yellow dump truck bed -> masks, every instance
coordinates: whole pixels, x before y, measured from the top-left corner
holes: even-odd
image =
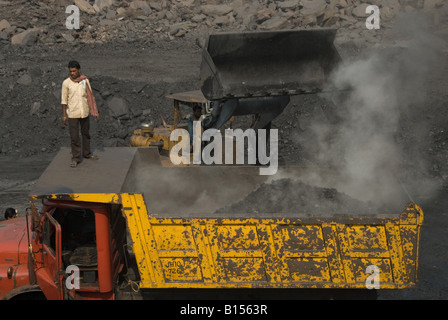
[[[402,288],[415,284],[416,278],[419,229],[422,221],[421,211],[414,205],[409,205],[402,214],[394,218],[385,217],[340,219],[292,218],[279,219],[253,218],[157,218],[146,215],[143,199],[138,195],[126,196],[125,212],[133,238],[135,251],[142,278],[141,288],[171,288],[184,287],[207,288],[265,287],[347,288],[365,288],[370,272],[368,266],[378,267],[380,288]]]
[[[95,152],[101,158],[97,161],[87,161],[74,170],[68,166],[70,156],[69,150],[63,148],[41,178],[32,193],[33,198],[45,197],[83,201],[122,204],[122,212],[126,219],[140,275],[140,288],[324,288],[365,288],[370,285],[378,285],[381,289],[402,288],[414,285],[417,279],[419,236],[424,214],[419,207],[398,196],[396,206],[375,207],[340,194],[332,188],[317,188],[317,198],[308,195],[303,199],[303,192],[288,180],[287,190],[278,190],[282,179],[300,180],[307,172],[305,168],[280,168],[276,176],[260,176],[257,167],[214,166],[163,167],[156,148],[105,148]],[[278,191],[285,197],[272,196]]]

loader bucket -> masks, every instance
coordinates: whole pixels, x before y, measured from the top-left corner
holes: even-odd
[[[324,89],[327,78],[336,65],[340,60],[340,56],[333,44],[336,30],[330,29],[321,29],[319,30],[296,30],[214,34],[210,35],[204,47],[200,71],[201,81],[201,89],[205,97],[210,100],[216,100],[224,98],[235,98],[289,95],[320,92]]]

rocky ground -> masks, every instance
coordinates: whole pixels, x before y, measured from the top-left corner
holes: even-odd
[[[361,192],[379,198],[388,194],[387,187],[378,180],[392,171],[403,181],[412,199],[423,207],[425,213],[420,264],[421,283],[418,290],[382,293],[379,298],[405,298],[448,299],[448,263],[446,237],[448,229],[448,110],[447,106],[448,96],[448,3],[441,0],[346,0],[232,1],[210,0],[117,1],[113,0],[39,1],[0,1],[0,208],[17,207],[22,215],[27,205],[23,200],[37,178],[60,147],[69,145],[68,129],[61,123],[60,91],[61,83],[67,76],[67,62],[72,59],[80,61],[83,71],[90,79],[100,112],[100,122],[91,121],[92,146],[127,146],[133,131],[143,122],[153,121],[157,125],[161,124],[160,115],[168,122],[173,120],[171,103],[164,96],[175,92],[199,89],[199,69],[202,45],[207,34],[211,32],[323,28],[338,28],[335,44],[345,62],[334,79],[335,84],[348,84],[355,89],[347,95],[317,95],[295,96],[283,114],[274,121],[273,127],[279,130],[279,158],[285,164],[318,165],[333,168],[369,187],[365,189],[349,183],[343,191],[351,196]],[[381,13],[380,30],[366,29],[366,8],[369,4],[378,5]],[[80,9],[80,29],[68,29],[66,22],[74,11],[65,11],[73,3]]]

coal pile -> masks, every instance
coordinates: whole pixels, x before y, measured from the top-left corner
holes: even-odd
[[[217,210],[216,213],[245,213],[254,216],[266,214],[277,216],[290,216],[293,214],[300,217],[312,215],[332,215],[337,214],[364,215],[384,213],[384,209],[370,202],[364,202],[353,198],[332,188],[324,188],[309,185],[299,180],[284,178],[261,184],[256,190],[249,194],[243,199],[226,207]]]
[[[366,50],[386,48],[408,48],[413,39],[422,33],[411,32],[400,34],[395,26],[402,15],[418,13],[425,15],[433,33],[441,43],[445,54],[448,41],[448,2],[440,0],[403,0],[371,1],[381,9],[381,28],[372,30],[366,28],[368,2],[358,0],[279,1],[207,0],[130,0],[22,1],[0,0],[0,97],[2,104],[0,111],[0,156],[28,158],[55,153],[62,147],[69,144],[68,130],[61,122],[60,92],[62,82],[67,76],[67,62],[72,59],[80,61],[84,75],[89,77],[100,112],[100,122],[91,122],[92,147],[128,146],[134,130],[144,122],[152,122],[157,126],[162,125],[161,117],[169,124],[173,119],[172,103],[164,97],[171,93],[200,89],[199,68],[202,47],[208,34],[218,32],[231,32],[332,28],[338,29],[335,41],[344,61],[358,57]],[[442,178],[445,184],[448,178],[446,83],[445,64],[440,64],[441,75],[437,77],[430,68],[432,81],[424,80],[425,88],[418,84],[418,96],[425,99],[414,113],[402,112],[393,137],[406,151],[402,165],[412,178],[419,172],[432,177]],[[326,165],[329,159],[320,154],[321,144],[333,145],[345,116],[338,105],[317,95],[291,97],[291,102],[282,114],[273,121],[272,128],[279,130],[279,162],[289,163]],[[66,22],[70,15],[65,9],[74,4],[80,9],[80,29],[68,29]],[[415,164],[415,156],[426,157],[424,166]],[[420,70],[428,67],[412,62],[412,71],[418,65]],[[421,30],[421,24],[415,23],[417,27],[415,31]],[[417,89],[407,88],[412,95]],[[340,148],[334,148],[343,153],[350,153]]]

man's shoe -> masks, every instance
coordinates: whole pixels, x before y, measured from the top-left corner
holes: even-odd
[[[75,168],[77,167],[78,163],[78,161],[74,160],[72,160],[70,166],[70,167]]]
[[[83,158],[93,160],[97,160],[100,158],[97,156],[92,154]]]

